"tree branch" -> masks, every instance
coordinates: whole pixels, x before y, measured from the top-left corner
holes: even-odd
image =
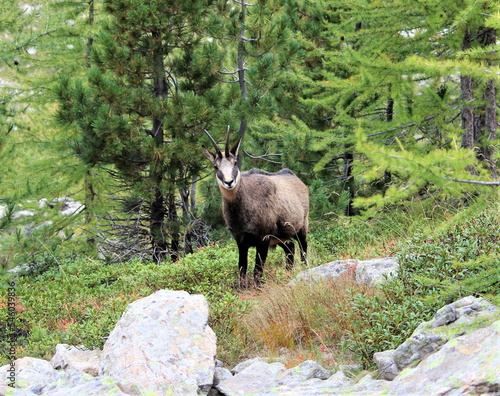
[[[248,152],[249,151],[243,150],[244,154],[253,159],[258,159],[266,161],[271,163],[278,164],[283,164],[283,162],[277,161],[272,160],[266,157],[271,157],[275,156],[279,157],[283,155],[281,154],[268,154],[268,153],[258,156],[253,155]]]
[[[500,181],[490,182],[483,181],[477,180],[470,180],[451,178],[445,178],[446,180],[450,180],[455,182],[473,184],[489,186],[493,187],[500,186]]]

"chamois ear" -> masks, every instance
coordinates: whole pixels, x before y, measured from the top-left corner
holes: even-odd
[[[202,151],[206,158],[207,158],[213,163],[215,163],[216,158],[216,154],[215,154],[211,152],[204,146],[202,146]]]
[[[238,152],[243,136],[240,136],[236,143],[230,151],[232,155],[233,154],[236,158],[238,156]]]

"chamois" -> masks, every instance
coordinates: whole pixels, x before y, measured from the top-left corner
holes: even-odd
[[[238,264],[239,270],[239,287],[248,287],[246,275],[248,262],[248,249],[256,246],[256,253],[254,273],[254,282],[258,286],[261,281],[265,261],[270,246],[279,245],[285,252],[287,270],[292,270],[294,258],[294,239],[298,241],[302,260],[306,261],[307,244],[306,237],[308,229],[309,195],[308,188],[290,169],[284,169],[276,173],[270,173],[257,169],[244,172],[240,171],[238,161],[238,152],[242,138],[241,136],[233,147],[229,149],[229,133],[227,133],[225,149],[223,153],[213,138],[206,132],[216,152],[213,153],[203,146],[202,150],[205,156],[213,163],[216,173],[216,179],[222,195],[222,208],[225,221],[238,246],[239,258]]]

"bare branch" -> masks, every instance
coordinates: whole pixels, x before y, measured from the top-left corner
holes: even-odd
[[[417,122],[413,122],[415,123],[411,123],[400,126],[382,131],[369,134],[366,135],[366,137],[370,137],[380,135],[386,133],[395,131],[401,129],[411,127],[417,125]],[[423,121],[428,121],[436,117],[435,114],[434,116],[430,116],[426,117]]]
[[[248,151],[244,150],[242,151],[249,157],[253,159],[258,159],[266,161],[271,163],[278,164],[283,164],[283,162],[272,160],[267,157],[280,157],[284,154],[268,154],[268,153],[258,156],[250,154]]]
[[[237,70],[233,72],[224,72],[217,70],[216,72],[220,74],[227,75],[236,75],[238,72],[238,70]]]
[[[446,178],[446,180],[450,180],[455,182],[473,184],[489,186],[493,187],[500,186],[500,181],[490,182],[483,181],[477,180],[470,180],[460,179],[450,178]]]
[[[236,0],[232,0],[236,3],[246,6],[253,6],[256,4],[252,4],[241,1]]]

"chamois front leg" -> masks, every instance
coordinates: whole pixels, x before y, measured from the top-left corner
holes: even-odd
[[[248,246],[242,243],[238,243],[239,261],[238,260],[239,276],[239,288],[247,288],[248,286],[247,275],[246,277],[248,262]]]
[[[263,267],[268,254],[269,244],[267,243],[262,243],[256,247],[256,255],[254,271],[254,281],[256,286],[260,286],[263,273]]]

